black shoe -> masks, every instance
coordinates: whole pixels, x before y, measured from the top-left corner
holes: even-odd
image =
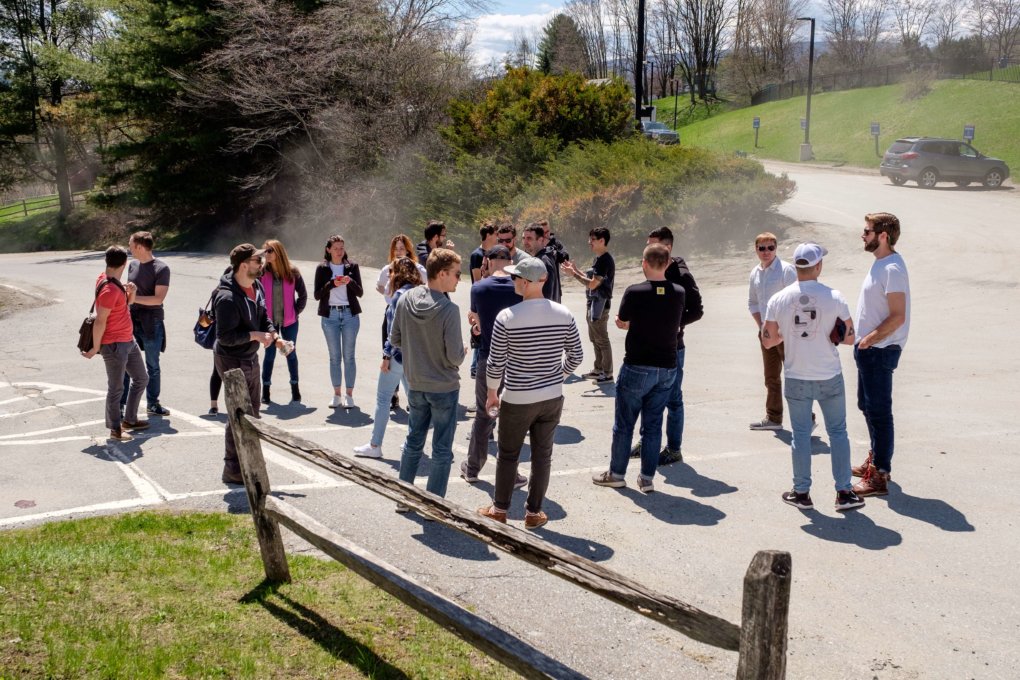
[[[809,493],[800,493],[793,491],[782,493],[782,500],[786,503],[799,509],[804,510],[813,509],[813,503],[810,497]]]
[[[266,404],[270,404],[270,386],[265,384],[262,387],[262,395],[261,399],[262,403]]]
[[[396,393],[391,396],[390,409],[391,411],[400,410],[400,402],[399,397]]]
[[[835,510],[843,512],[865,506],[865,501],[852,490],[847,491],[838,491],[835,503]]]
[[[683,462],[683,457],[680,449],[674,451],[669,449],[668,447],[664,447],[659,455],[658,462],[658,466],[663,466],[678,462]]]
[[[218,408],[217,406],[212,406],[208,411],[208,415],[216,415],[219,413]]]
[[[152,415],[165,416],[171,415],[169,411],[163,407],[157,402],[147,408],[147,413]]]
[[[228,484],[239,484],[243,485],[244,481],[240,471],[234,472],[230,471],[225,468],[223,471],[221,478],[222,482]]]
[[[293,383],[295,384],[291,384],[292,401],[297,402],[301,402],[301,396],[298,383]]]

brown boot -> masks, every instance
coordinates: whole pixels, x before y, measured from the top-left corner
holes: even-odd
[[[852,467],[851,472],[852,472],[852,476],[861,478],[865,476],[869,467],[873,462],[873,451],[869,450],[866,460],[861,465]]]
[[[853,490],[857,495],[862,497],[871,496],[888,495],[888,487],[889,473],[880,471],[873,465],[869,465],[868,469],[862,478],[860,483],[854,485]]]

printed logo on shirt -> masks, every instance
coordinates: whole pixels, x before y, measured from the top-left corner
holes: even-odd
[[[813,296],[806,294],[802,294],[797,297],[794,307],[794,329],[797,337],[810,339],[815,337],[818,331],[819,317],[817,302]]]
[[[665,288],[661,286],[657,286],[655,290],[657,295],[665,295]]]

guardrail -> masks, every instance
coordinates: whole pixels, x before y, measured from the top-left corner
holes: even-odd
[[[265,440],[313,464],[394,501],[402,502],[436,521],[701,642],[738,653],[737,680],[778,680],[785,678],[788,613],[792,573],[790,553],[763,550],[754,556],[744,578],[741,625],[731,622],[649,588],[618,573],[547,542],[520,529],[489,520],[470,510],[255,418],[245,378],[238,368],[224,374],[225,399],[267,580],[275,583],[291,581],[279,525],[286,527],[348,568],[526,678],[584,678],[581,674],[468,610],[355,544],[284,501],[273,497],[260,442]]]
[[[0,207],[0,219],[15,216],[23,216],[27,217],[30,213],[45,210],[49,210],[59,207],[59,195],[51,195],[26,199]],[[87,199],[89,191],[81,191],[72,194],[72,204],[77,204],[84,203]]]

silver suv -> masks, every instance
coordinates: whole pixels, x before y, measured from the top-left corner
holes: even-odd
[[[967,143],[952,139],[921,137],[909,137],[896,140],[886,152],[880,166],[881,175],[889,177],[893,184],[901,185],[912,179],[921,187],[931,188],[941,181],[951,181],[963,188],[973,182],[981,182],[985,187],[998,188],[1009,175],[1009,169],[1004,161],[983,155]]]
[[[679,134],[667,126],[663,123],[646,120],[641,120],[641,133],[647,138],[652,139],[660,144],[677,144],[679,141]]]

